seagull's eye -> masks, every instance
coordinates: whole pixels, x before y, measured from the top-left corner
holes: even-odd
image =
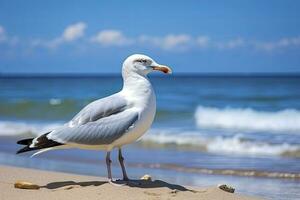
[[[145,63],[147,63],[147,60],[145,59],[139,59],[137,60],[136,61],[136,62]]]

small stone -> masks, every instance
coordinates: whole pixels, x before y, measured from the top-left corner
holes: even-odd
[[[40,186],[29,182],[23,181],[17,181],[14,185],[15,188],[24,189],[31,189],[36,190],[40,189]]]
[[[225,184],[221,184],[217,186],[219,187],[217,188],[219,188],[224,191],[231,193],[234,193],[235,189],[235,188],[232,187]]]
[[[142,180],[151,181],[152,179],[150,175],[146,174],[139,179]]]
[[[174,194],[178,193],[178,190],[176,189],[172,189],[174,190],[170,190],[172,191],[169,193]]]

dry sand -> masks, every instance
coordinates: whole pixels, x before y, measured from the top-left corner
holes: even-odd
[[[107,182],[105,178],[63,173],[21,168],[6,166],[0,166],[0,200],[46,200],[50,199],[57,200],[90,200],[94,199],[131,200],[136,200],[140,199],[153,200],[167,199],[171,200],[182,199],[193,200],[191,199],[204,200],[254,200],[260,198],[257,198],[234,194],[226,192],[216,187],[202,188],[198,188],[186,187],[165,182],[160,180],[146,181],[137,180],[128,185],[119,187],[113,186]],[[37,184],[42,187],[38,190],[31,190],[14,188],[14,183],[19,180],[31,182]]]

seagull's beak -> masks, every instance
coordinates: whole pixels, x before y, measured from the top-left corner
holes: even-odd
[[[169,66],[159,65],[154,65],[156,66],[151,66],[153,70],[157,70],[162,72],[165,73],[171,74],[172,72],[171,68],[167,67]]]

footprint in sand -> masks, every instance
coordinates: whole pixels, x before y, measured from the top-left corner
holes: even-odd
[[[152,192],[144,191],[144,194],[151,196],[160,196],[161,194],[156,193]]]

